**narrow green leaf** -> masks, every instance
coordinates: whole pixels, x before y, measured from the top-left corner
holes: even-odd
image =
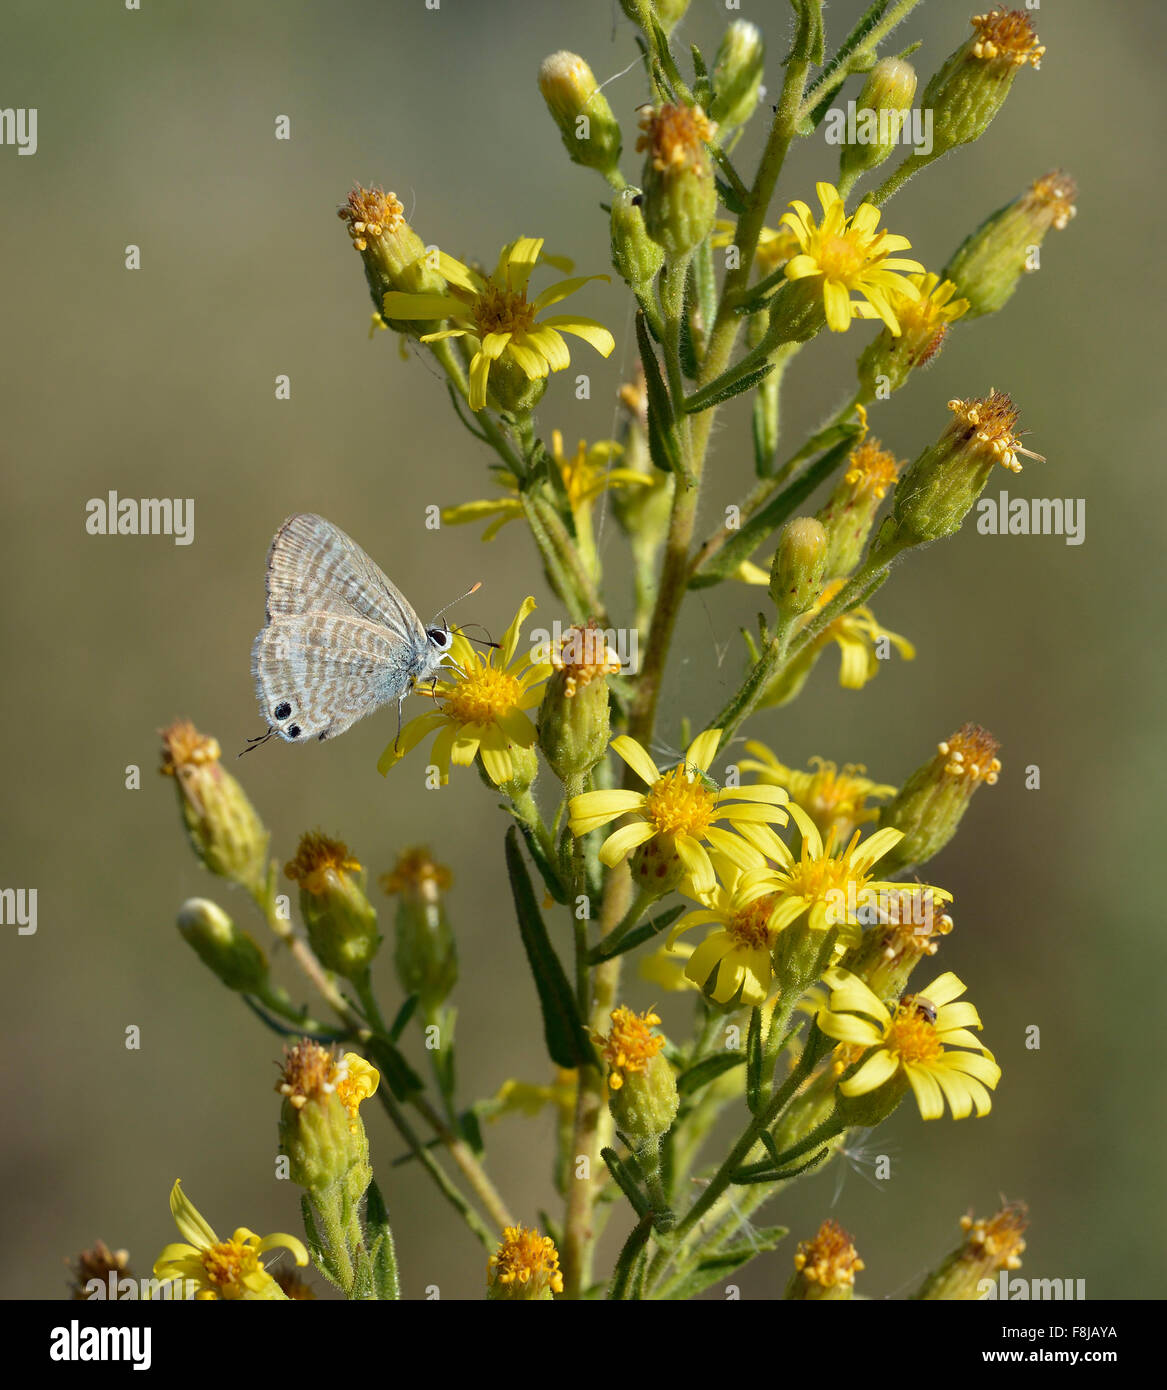
[[[506,833],[506,861],[521,935],[540,1001],[543,1017],[546,1044],[552,1061],[564,1068],[597,1065],[594,1053],[579,1015],[573,991],[549,938],[519,846],[518,836],[513,825]]]
[[[480,1156],[486,1151],[477,1107],[472,1106],[458,1115],[458,1127],[461,1134],[476,1156]]]
[[[692,1067],[680,1073],[677,1079],[678,1092],[683,1096],[692,1095],[728,1071],[745,1064],[747,1054],[740,1050],[727,1050],[702,1059]]]
[[[766,378],[774,368],[774,363],[766,362],[761,367],[722,387],[718,387],[716,381],[684,400],[684,409],[687,414],[701,413],[750,390]]]
[[[773,1227],[756,1233],[754,1243],[731,1247],[700,1261],[669,1291],[670,1300],[688,1300],[731,1275],[738,1269],[755,1257],[773,1250],[787,1233],[787,1228]]]
[[[537,838],[528,826],[516,818],[516,823],[523,836],[527,848],[538,869],[544,885],[555,901],[561,904],[567,904],[571,899],[569,891],[560,876],[557,868],[544,852]]]
[[[618,1258],[608,1293],[609,1300],[618,1301],[637,1300],[641,1297],[645,1262],[645,1248],[652,1231],[651,1215],[645,1215],[630,1234]]]
[[[762,1106],[761,1089],[763,1052],[761,1030],[761,1008],[756,1006],[751,1011],[748,1028],[746,1053],[747,1065],[746,1098],[748,1106],[752,1113],[758,1114]]]
[[[609,1147],[601,1149],[601,1154],[613,1178],[632,1206],[639,1217],[651,1216],[649,1199],[641,1190],[637,1181],[614,1150]]]
[[[393,1237],[385,1204],[375,1180],[369,1185],[365,1215],[366,1240],[372,1252],[371,1266],[372,1284],[372,1296],[379,1300],[399,1300],[401,1295],[398,1270]]]
[[[636,317],[636,330],[638,346],[645,375],[650,454],[654,465],[662,471],[677,474],[682,472],[680,453],[672,429],[672,407],[643,311],[638,311]]]
[[[747,209],[744,201],[730,183],[719,175],[715,175],[715,182],[720,200],[728,210],[737,216],[743,215]]]
[[[614,949],[606,949],[605,942],[601,941],[589,952],[588,961],[589,965],[596,965],[632,950],[665,931],[687,910],[684,904],[671,908],[646,922],[639,924],[617,943]]]
[[[790,1180],[819,1165],[829,1155],[829,1148],[825,1146],[819,1150],[806,1162],[791,1168],[781,1169],[772,1168],[769,1163],[750,1165],[735,1172],[730,1181],[736,1185],[747,1185]]]
[[[389,1035],[393,1042],[399,1041],[407,1025],[415,1012],[421,996],[415,993],[406,997],[399,1009],[389,1030]]]

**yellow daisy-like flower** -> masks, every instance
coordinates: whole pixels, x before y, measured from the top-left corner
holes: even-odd
[[[563,333],[583,338],[605,358],[614,350],[614,339],[607,329],[592,319],[561,314],[536,321],[543,310],[563,300],[592,279],[609,279],[604,275],[568,278],[553,284],[529,301],[527,295],[528,281],[541,256],[544,239],[521,237],[503,248],[494,271],[488,278],[445,253],[439,253],[439,271],[448,283],[446,294],[417,294],[391,291],[385,295],[383,309],[387,318],[403,320],[446,320],[452,326],[423,336],[423,343],[467,335],[475,347],[470,366],[469,403],[474,412],[485,408],[490,367],[504,358],[512,360],[532,382],[569,366],[570,357]]]
[[[551,437],[551,456],[559,471],[578,532],[591,526],[591,503],[606,490],[623,487],[643,487],[652,485],[653,479],[631,469],[611,465],[623,452],[621,446],[613,440],[598,441],[590,446],[581,439],[574,454],[569,457],[565,451],[561,431],[553,430]],[[442,509],[441,518],[444,523],[455,525],[490,519],[482,537],[484,541],[492,540],[504,525],[523,516],[518,481],[509,471],[499,470],[496,476],[510,496],[471,502]]]
[[[579,1074],[577,1069],[556,1068],[555,1078],[552,1083],[544,1085],[512,1079],[505,1081],[494,1097],[487,1117],[493,1120],[511,1114],[520,1114],[529,1118],[536,1116],[549,1105],[554,1107],[562,1119],[570,1119],[574,1111],[578,1089]]]
[[[755,255],[754,264],[760,276],[768,275],[799,252],[798,236],[789,228],[776,229],[764,226],[759,233]],[[711,245],[715,248],[725,248],[735,243],[737,223],[726,219],[717,219],[711,239]]]
[[[440,730],[431,750],[431,759],[440,769],[442,786],[448,782],[450,765],[471,766],[477,755],[491,781],[500,786],[513,780],[515,773],[512,749],[531,750],[537,735],[525,712],[539,704],[542,692],[537,688],[550,677],[553,667],[525,652],[516,659],[521,626],[536,606],[533,597],[526,598],[497,648],[480,655],[460,632],[452,636],[450,664],[454,678],[437,681],[432,688],[433,698],[441,704],[438,710],[418,716],[403,728],[397,740],[385,748],[376,766],[383,775],[429,734]]]
[[[699,897],[713,890],[717,882],[706,845],[712,845],[741,868],[762,867],[762,856],[736,834],[714,823],[727,820],[734,831],[744,826],[772,822],[784,825],[786,793],[774,786],[755,786],[715,789],[705,776],[718,750],[721,730],[711,728],[693,740],[683,762],[663,774],[647,752],[636,740],[624,735],[613,740],[610,746],[648,786],[648,792],[619,789],[592,791],[573,798],[569,805],[570,829],[578,837],[600,828],[626,813],[633,818],[607,838],[598,854],[602,862],[612,868],[638,847],[655,840],[666,855],[675,856],[684,867],[694,896]]]
[[[686,914],[674,925],[667,943],[670,950],[681,934],[698,925],[716,923],[720,929],[710,934],[692,953],[684,968],[684,975],[720,1005],[739,998],[742,1004],[751,1007],[766,1002],[774,975],[772,956],[779,930],[791,920],[779,911],[784,882],[770,866],[744,870],[715,853],[718,882],[700,909]]]
[[[283,1300],[286,1296],[259,1259],[261,1254],[281,1246],[291,1251],[297,1266],[307,1266],[309,1258],[306,1248],[296,1237],[280,1233],[261,1238],[247,1228],[238,1228],[230,1239],[221,1241],[183,1192],[180,1180],[175,1182],[170,1195],[170,1209],[184,1241],[167,1245],[154,1264],[154,1276],[164,1283],[179,1280],[195,1284],[195,1299]]]
[[[965,314],[969,307],[969,301],[962,297],[956,297],[957,287],[954,283],[931,272],[908,275],[907,279],[918,291],[917,297],[903,299],[896,305],[903,335],[912,337],[914,343],[920,344],[919,354],[914,361],[914,366],[923,366],[936,353],[950,325]]]
[[[890,643],[904,660],[914,660],[915,647],[908,639],[883,627],[877,620],[871,608],[865,604],[858,606],[834,619],[814,642],[816,653],[832,641],[839,647],[841,658],[839,683],[845,689],[861,689],[879,672],[881,661],[877,653],[881,640]],[[838,594],[845,581],[839,578],[827,585],[810,613],[802,621],[805,626]]]
[[[880,318],[895,336],[901,331],[895,305],[902,299],[917,299],[920,291],[902,272],[924,273],[925,267],[915,260],[892,257],[892,252],[911,248],[908,238],[877,230],[881,212],[870,203],[862,203],[848,219],[843,201],[834,185],[819,181],[815,187],[824,215],[818,224],[807,204],[795,199],[780,220],[797,236],[800,252],[785,263],[785,277],[793,281],[819,277],[827,323],[832,332],[846,332],[853,318]],[[862,300],[851,300],[851,293],[862,295]]]
[[[905,1075],[915,1095],[923,1120],[942,1118],[946,1100],[954,1118],[966,1118],[974,1109],[979,1117],[991,1110],[990,1091],[996,1087],[1002,1073],[991,1054],[969,1029],[983,1026],[972,1003],[955,1002],[967,987],[950,971],[939,976],[916,994],[904,996],[891,1010],[855,975],[836,969],[824,977],[831,990],[829,1007],[818,1015],[818,1026],[825,1034],[847,1044],[865,1049],[867,1054],[855,1073],[839,1083],[840,1093],[851,1098],[877,1090],[898,1075]]]
[[[822,835],[829,835],[833,829],[838,839],[846,839],[860,825],[876,820],[879,815],[878,807],[867,805],[869,799],[885,799],[895,794],[897,788],[890,784],[878,784],[864,776],[866,770],[863,764],[845,764],[840,772],[834,762],[815,756],[809,760],[813,770],[808,772],[785,767],[768,746],[758,741],[746,741],[745,750],[753,757],[739,761],[740,770],[758,773],[762,781],[784,788],[793,800],[811,816]]]
[[[743,826],[742,833],[774,866],[781,898],[769,923],[770,932],[780,932],[806,913],[806,925],[816,932],[838,928],[840,944],[851,945],[860,939],[860,926],[869,918],[878,919],[882,903],[898,897],[905,891],[902,884],[872,878],[873,866],[903,838],[903,832],[887,826],[862,840],[857,829],[844,848],[838,849],[839,838],[833,830],[824,842],[813,819],[796,803],[790,802],[788,812],[802,836],[799,858],[765,825]],[[936,901],[952,901],[950,892],[928,885]]]

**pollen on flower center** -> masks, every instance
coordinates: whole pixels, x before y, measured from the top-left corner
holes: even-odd
[[[748,906],[737,911],[726,924],[726,930],[736,944],[750,948],[769,949],[773,946],[773,937],[768,925],[778,894],[770,893],[756,900]]]
[[[474,318],[481,336],[493,333],[521,333],[530,329],[536,316],[536,307],[528,302],[524,293],[508,290],[495,285],[488,285],[476,298],[473,308]]]
[[[837,1222],[827,1219],[820,1228],[813,1240],[800,1242],[793,1262],[796,1270],[808,1281],[826,1287],[853,1284],[856,1272],[864,1268],[850,1237]]]
[[[698,780],[690,780],[684,767],[679,766],[660,778],[648,791],[645,802],[645,813],[659,833],[669,835],[683,834],[698,839],[703,838],[716,809],[716,795],[710,791]]]
[[[318,832],[309,832],[302,837],[295,856],[285,867],[285,875],[290,879],[300,883],[309,894],[318,896],[327,892],[330,875],[361,870],[361,865],[342,842],[333,840]]]
[[[610,1068],[608,1083],[613,1091],[623,1088],[626,1074],[642,1072],[650,1061],[665,1046],[665,1038],[651,1030],[662,1021],[651,1009],[640,1016],[626,1006],[619,1006],[611,1013],[611,1030],[608,1036],[596,1039],[603,1044],[603,1055]]]
[[[964,725],[948,739],[938,744],[938,751],[946,760],[943,772],[948,776],[967,780],[974,785],[982,781],[995,786],[1002,764],[996,755],[1001,745],[982,727],[970,723]]]
[[[562,1276],[559,1271],[559,1256],[551,1237],[541,1236],[537,1230],[520,1227],[506,1227],[497,1251],[487,1263],[495,1280],[502,1285],[517,1283],[524,1286],[534,1280],[545,1280],[554,1292],[562,1292]]]
[[[1039,459],[1043,457],[1022,448],[1014,431],[1019,419],[1019,411],[1007,393],[991,390],[987,398],[966,400],[955,399],[948,402],[948,407],[967,430],[970,440],[974,439],[986,447],[1003,467],[1018,474],[1023,469],[1017,455],[1022,454]]]
[[[517,707],[523,694],[518,678],[505,671],[484,665],[471,672],[467,679],[458,683],[445,698],[444,710],[461,724],[480,725],[490,724]]]
[[[640,122],[642,133],[637,142],[637,151],[650,150],[654,169],[663,172],[676,172],[688,168],[697,173],[705,172],[704,146],[715,137],[717,126],[710,122],[701,108],[666,104],[657,109],[649,108],[643,112]]]
[[[1038,41],[1031,19],[1021,10],[1011,10],[995,7],[987,13],[973,16],[970,21],[976,32],[973,41],[973,52],[977,58],[988,60],[1000,59],[1003,63],[1019,66],[1029,63],[1037,70],[1046,50]]]
[[[830,279],[845,281],[865,266],[868,258],[866,248],[847,235],[828,234],[822,237],[817,252],[817,260],[825,276]]]
[[[874,498],[882,498],[898,479],[899,467],[894,455],[881,447],[880,442],[873,437],[862,442],[848,457],[848,469],[843,479],[858,491],[869,492]]]
[[[935,1026],[913,1001],[898,1005],[891,1026],[887,1045],[906,1063],[930,1063],[941,1058],[944,1050],[936,1032]]]
[[[256,1249],[234,1239],[215,1243],[200,1255],[208,1281],[220,1287],[241,1283],[247,1276],[256,1272],[260,1268]]]
[[[361,252],[367,247],[367,238],[394,232],[403,222],[403,206],[392,192],[387,193],[377,188],[367,189],[358,187],[349,194],[345,205],[338,210],[338,216],[346,222],[348,231],[356,249]]]

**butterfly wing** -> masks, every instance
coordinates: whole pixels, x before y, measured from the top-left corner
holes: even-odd
[[[424,628],[411,605],[366,552],[334,524],[315,514],[296,514],[288,518],[276,533],[268,554],[266,615],[269,622],[317,614],[352,615],[382,626],[417,651],[425,642]]]
[[[416,649],[396,637],[383,624],[343,613],[319,611],[287,617],[273,618],[254,641],[252,664],[261,711],[276,731],[290,743],[334,737],[380,705],[403,698],[423,662]]]

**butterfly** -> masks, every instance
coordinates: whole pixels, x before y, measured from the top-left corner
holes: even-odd
[[[252,666],[261,713],[269,725],[266,733],[248,742],[253,748],[276,734],[292,744],[333,738],[379,706],[397,701],[399,730],[403,702],[415,685],[435,678],[450,652],[453,636],[447,624],[424,626],[411,605],[366,552],[334,524],[315,514],[300,513],[289,517],[277,531],[268,553],[266,581],[266,624],[252,646]]]

